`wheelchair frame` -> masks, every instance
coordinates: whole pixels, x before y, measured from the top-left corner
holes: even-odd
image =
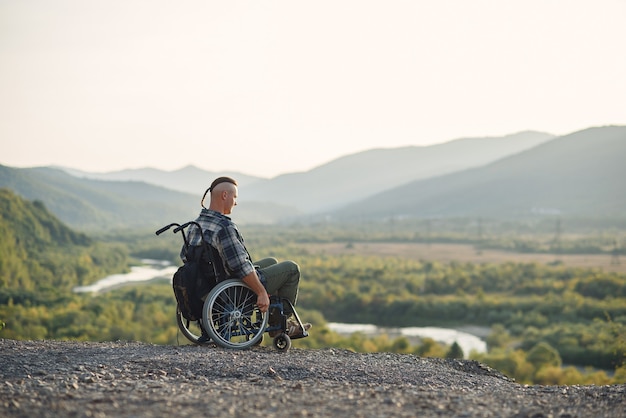
[[[291,340],[307,337],[307,332],[293,305],[288,299],[270,296],[270,305],[267,312],[261,313],[256,304],[256,295],[249,286],[239,279],[226,279],[218,282],[204,298],[201,320],[191,321],[185,318],[177,303],[176,318],[178,327],[184,336],[191,342],[195,344],[202,344],[212,342],[223,348],[240,349],[245,349],[261,344],[265,332],[273,337],[273,346],[280,351],[287,351],[291,346]],[[204,239],[203,230],[195,220],[182,224],[172,223],[156,231],[156,236],[174,227],[173,233],[181,232],[185,247],[189,248],[189,243],[184,230],[191,225],[196,226],[200,231],[202,238],[202,245],[208,245]],[[290,311],[302,330],[302,334],[290,337],[286,332],[288,315],[284,312],[286,307]],[[207,335],[209,339],[203,338],[203,335]]]

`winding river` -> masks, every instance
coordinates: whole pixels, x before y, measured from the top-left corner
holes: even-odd
[[[462,349],[466,359],[471,352],[486,353],[487,349],[486,343],[481,337],[487,336],[490,328],[482,327],[460,327],[460,329],[454,329],[434,327],[381,327],[370,324],[358,324],[332,323],[327,324],[331,330],[341,335],[347,336],[358,331],[368,337],[373,337],[384,334],[391,338],[396,338],[402,336],[406,337],[411,343],[415,344],[424,338],[430,338],[438,342],[450,345],[457,342]]]
[[[111,275],[104,278],[91,285],[85,286],[79,286],[72,289],[76,293],[95,293],[109,289],[119,287],[128,284],[159,279],[170,279],[176,271],[178,267],[173,265],[169,262],[160,260],[142,259],[142,266],[132,266],[130,273],[117,274]]]

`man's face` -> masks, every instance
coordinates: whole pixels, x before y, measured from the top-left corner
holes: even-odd
[[[226,200],[224,206],[225,211],[224,214],[231,214],[233,209],[237,204],[238,190],[236,186],[226,192]]]

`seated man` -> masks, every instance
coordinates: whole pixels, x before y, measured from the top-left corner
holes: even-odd
[[[237,182],[229,177],[220,177],[215,179],[201,200],[202,209],[196,221],[203,229],[204,237],[212,247],[216,249],[223,264],[223,271],[228,278],[240,279],[252,289],[257,296],[257,306],[261,312],[267,312],[270,304],[268,293],[287,299],[295,306],[297,299],[300,276],[299,266],[294,261],[284,261],[279,263],[273,258],[266,258],[254,264],[244,244],[244,240],[235,224],[228,216],[237,204],[238,191]],[[292,336],[302,335],[303,331],[297,321],[289,320],[287,326],[287,335]],[[202,237],[196,227],[189,230],[188,240],[190,245],[199,245]],[[204,200],[210,191],[210,204],[208,209],[204,205]],[[310,328],[311,324],[303,324],[306,331]],[[185,257],[184,246],[180,256]],[[285,312],[288,316],[291,312]]]

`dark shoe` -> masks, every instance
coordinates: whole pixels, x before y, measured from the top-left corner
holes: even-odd
[[[198,344],[205,344],[211,342],[211,340],[209,336],[207,335],[203,335],[199,337],[197,341]]]
[[[312,326],[312,324],[308,323],[303,323],[303,329],[298,322],[292,320],[288,320],[287,328],[286,332],[289,337],[299,336],[305,333],[304,332],[309,330]]]

